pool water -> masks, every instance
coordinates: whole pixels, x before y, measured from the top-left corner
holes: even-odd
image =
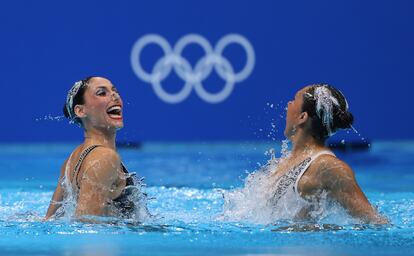
[[[154,198],[148,202],[149,211],[155,216],[153,220],[137,225],[129,223],[109,224],[87,224],[63,220],[47,222],[40,221],[45,214],[59,175],[61,165],[76,145],[72,144],[0,144],[0,255],[156,255],[316,255],[414,255],[414,142],[374,142],[368,151],[335,152],[354,169],[359,184],[371,202],[379,211],[390,219],[392,224],[384,226],[353,224],[339,225],[335,223],[305,223],[279,222],[269,225],[255,223],[248,220],[234,220],[222,217],[223,207],[223,192],[242,187],[248,173],[259,169],[270,157],[264,153],[272,148],[280,153],[280,143],[248,142],[218,143],[146,143],[139,149],[119,149],[124,162],[129,169],[145,177],[147,195]]]

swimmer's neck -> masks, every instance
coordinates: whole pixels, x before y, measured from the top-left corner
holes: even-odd
[[[116,132],[112,132],[97,130],[98,129],[94,129],[90,130],[85,130],[84,135],[84,144],[99,145],[100,145],[111,148],[111,149],[116,150],[116,146],[115,142],[116,136]]]
[[[316,139],[311,135],[306,133],[302,130],[300,130],[294,135],[290,137],[290,139],[292,143],[292,156],[298,156],[304,154],[308,155],[317,152],[326,148],[323,142],[320,141]]]

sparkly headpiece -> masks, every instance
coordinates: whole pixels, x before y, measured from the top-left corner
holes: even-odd
[[[74,121],[76,117],[76,116],[73,109],[73,101],[79,90],[82,86],[87,85],[87,82],[84,80],[79,80],[81,81],[77,81],[68,92],[66,100],[66,108],[69,115],[69,119],[72,121]]]
[[[316,103],[316,113],[318,117],[322,120],[323,125],[327,128],[328,136],[332,135],[334,132],[332,131],[333,119],[333,108],[335,104],[339,109],[340,105],[338,99],[333,96],[329,88],[325,85],[321,85],[316,87],[314,91],[314,95],[307,93],[308,96],[313,97]],[[346,105],[346,112],[348,109],[348,104],[344,97]]]

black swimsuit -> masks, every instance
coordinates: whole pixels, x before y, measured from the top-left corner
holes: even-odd
[[[121,162],[121,167],[126,177],[126,185],[119,196],[112,200],[112,204],[116,209],[123,217],[130,218],[133,216],[135,209],[135,204],[133,200],[134,195],[136,196],[139,191],[137,191],[136,184],[133,177],[134,174],[129,174],[125,166]],[[72,180],[76,185],[79,192],[80,186],[77,181],[78,175],[83,161],[90,152],[101,145],[92,145],[87,148],[82,152],[78,161],[75,167],[75,169],[72,175]]]

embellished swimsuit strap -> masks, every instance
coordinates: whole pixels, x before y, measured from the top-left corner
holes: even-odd
[[[80,188],[79,184],[77,184],[77,179],[79,172],[79,171],[84,160],[89,153],[94,149],[100,146],[101,145],[92,145],[87,148],[82,152],[76,165],[74,171],[72,175],[72,179],[71,179],[76,185],[79,190]]]
[[[298,192],[298,185],[301,178],[307,170],[314,160],[316,160],[319,156],[324,155],[330,155],[334,156],[336,155],[332,152],[327,150],[323,150],[317,153],[312,156],[311,155],[311,159],[302,169],[296,180],[294,188],[295,193],[300,199],[300,196]]]
[[[121,168],[124,174],[129,174],[129,173],[126,167],[121,160]]]

